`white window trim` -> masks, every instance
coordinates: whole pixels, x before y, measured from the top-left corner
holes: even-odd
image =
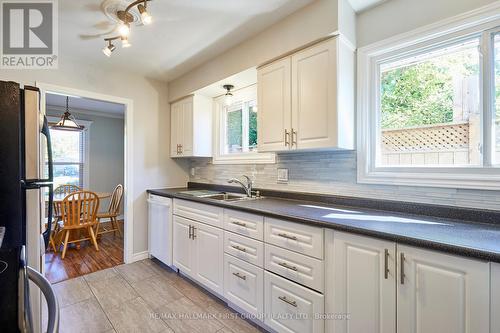
[[[224,96],[220,96],[214,99],[214,119],[213,144],[214,142],[212,164],[275,164],[275,153],[266,153],[250,152],[235,154],[226,154],[223,152],[224,146],[223,140],[221,139],[224,132],[224,126],[222,122],[222,114],[224,110]],[[234,91],[235,98],[241,97],[243,95],[252,94],[257,97],[256,89],[257,90],[256,84],[245,88],[243,88],[239,91]]]
[[[93,122],[91,121],[75,119],[78,124],[84,126],[83,135],[85,154],[84,158],[83,167],[83,189],[89,188],[90,177],[89,173],[90,153],[90,129]],[[60,119],[59,117],[47,116],[47,121],[50,123],[57,123]]]
[[[500,3],[497,2],[466,13],[362,48],[358,49],[358,77],[357,90],[358,94],[357,147],[357,178],[359,183],[374,184],[445,187],[496,190],[500,190],[500,168],[494,167],[389,167],[376,167],[376,148],[378,140],[378,103],[375,83],[377,80],[378,64],[392,55],[404,53],[406,48],[429,47],[438,42],[493,28],[499,25],[500,13]],[[492,112],[491,117],[483,117],[483,141],[492,140]],[[488,89],[494,88],[494,82],[491,77],[482,81],[480,96]],[[481,71],[485,74],[484,68],[493,68],[494,64],[488,61],[489,57],[482,57]],[[481,98],[483,111],[492,109],[493,101]],[[483,54],[487,52],[492,55],[493,49],[482,49]],[[484,151],[484,156],[490,156],[489,151]],[[482,45],[486,45],[483,38]],[[486,164],[491,161],[485,160]]]

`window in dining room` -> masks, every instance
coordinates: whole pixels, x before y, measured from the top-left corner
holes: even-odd
[[[84,188],[85,150],[85,131],[67,131],[54,129],[50,129],[53,155],[54,179],[54,188],[56,188],[60,185],[65,184],[72,184]]]

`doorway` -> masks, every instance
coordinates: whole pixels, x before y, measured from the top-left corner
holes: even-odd
[[[91,237],[81,234],[73,239],[89,238],[87,240],[72,244],[69,240],[64,257],[62,257],[64,246],[60,235],[54,238],[45,255],[43,271],[50,282],[54,283],[118,265],[129,261],[132,253],[132,229],[131,178],[131,166],[128,162],[132,152],[130,121],[132,113],[132,102],[128,99],[69,88],[37,83],[41,91],[41,105],[50,123],[56,123],[68,108],[78,125],[83,126],[83,131],[62,131],[55,128],[51,129],[54,166],[54,188],[60,188],[64,185],[71,185],[78,189],[95,193],[98,198],[100,218],[96,247],[92,241]],[[106,215],[116,185],[123,185],[123,195],[120,207],[114,219]],[[65,223],[61,219],[51,225],[60,232]],[[55,201],[61,203],[66,194],[56,194]]]

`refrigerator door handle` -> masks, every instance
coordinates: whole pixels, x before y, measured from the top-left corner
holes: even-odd
[[[33,324],[31,312],[30,301],[29,283],[28,268],[26,258],[26,251],[24,245],[21,250],[20,258],[19,277],[19,287],[18,310],[19,315],[18,322],[19,328],[21,332],[32,332]]]

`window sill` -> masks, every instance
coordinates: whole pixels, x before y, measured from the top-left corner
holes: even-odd
[[[380,167],[370,171],[358,169],[358,175],[357,179],[358,183],[388,185],[398,185],[428,187],[455,188],[485,190],[500,190],[500,168],[480,168],[474,167],[452,168],[420,167],[422,168],[406,167]]]
[[[223,155],[213,157],[212,162],[214,164],[275,164],[275,154],[271,153],[247,153],[243,154]]]

